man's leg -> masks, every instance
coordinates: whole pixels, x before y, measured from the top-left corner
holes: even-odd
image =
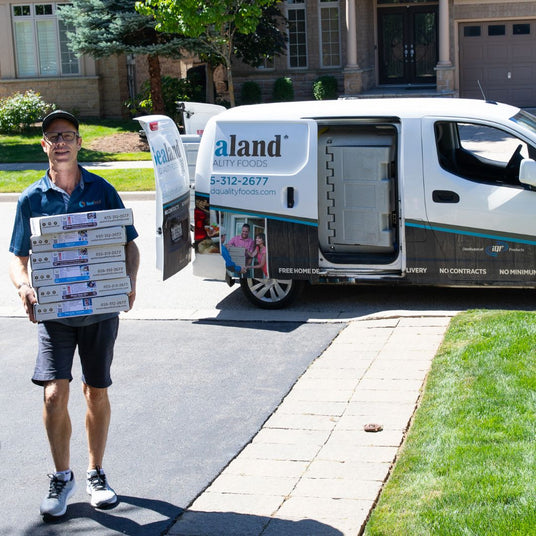
[[[83,388],[87,403],[86,424],[89,457],[86,489],[91,498],[91,504],[95,507],[100,508],[109,507],[117,502],[117,496],[115,492],[109,485],[105,474],[102,468],[102,462],[105,450],[111,414],[111,410],[108,395],[107,388],[95,388],[84,383]]]
[[[114,491],[109,485],[105,474],[101,467],[106,446],[111,414],[111,410],[108,395],[108,387],[112,384],[110,369],[113,358],[113,353],[118,327],[118,318],[114,317],[88,326],[80,329],[78,339],[83,375],[83,389],[87,404],[86,421],[86,427],[89,457],[86,489],[91,498],[91,504],[96,508],[109,506],[117,503],[117,497]]]
[[[45,383],[44,388],[44,401],[43,418],[56,471],[67,471],[70,467],[70,442],[72,429],[70,417],[68,411],[69,389],[69,380],[53,380]]]
[[[111,409],[108,395],[107,388],[95,388],[83,383],[83,389],[87,404],[86,423],[86,428],[88,443],[89,460],[88,463],[88,471],[102,466],[103,459],[106,445],[111,414]]]
[[[44,401],[43,418],[56,471],[54,474],[49,474],[50,481],[49,486],[49,491],[41,503],[40,512],[43,516],[59,517],[65,514],[69,497],[74,493],[75,487],[74,474],[69,470],[70,456],[71,423],[68,411],[69,387],[69,380],[64,379],[44,382]]]

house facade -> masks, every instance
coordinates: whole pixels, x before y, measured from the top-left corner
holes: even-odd
[[[256,80],[262,87],[264,100],[270,100],[274,78],[287,75],[293,82],[296,99],[309,99],[313,97],[312,84],[317,77],[324,75],[336,76],[340,96],[420,95],[458,96],[482,98],[481,86],[487,98],[524,106],[536,106],[536,3],[532,0],[434,0],[287,0],[282,8],[289,22],[287,54],[256,70],[241,64],[234,71],[235,87],[247,80]]]
[[[296,100],[312,99],[312,83],[321,75],[333,75],[338,81],[338,91],[340,96],[363,97],[374,95],[425,95],[472,97],[480,98],[483,91],[487,98],[522,106],[536,106],[536,2],[529,0],[507,1],[497,0],[287,0],[281,3],[281,9],[289,21],[287,53],[255,68],[236,62],[233,70],[237,102],[240,102],[240,88],[246,80],[256,81],[261,87],[264,101],[271,101],[274,81],[283,76],[292,79]],[[123,102],[136,92],[147,75],[143,59],[117,56],[97,60],[87,57],[78,58],[68,50],[65,36],[67,28],[57,17],[58,3],[35,1],[12,2],[0,0],[0,98],[31,89],[40,93],[47,101],[85,116],[117,117],[124,114]],[[163,73],[181,78],[194,63],[164,61]],[[217,88],[225,99],[225,89],[220,82]]]

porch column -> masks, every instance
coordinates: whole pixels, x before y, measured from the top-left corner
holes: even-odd
[[[439,58],[438,67],[443,66],[451,66],[452,64],[450,60],[450,43],[449,20],[449,7],[448,0],[439,0]]]
[[[346,65],[344,69],[344,92],[347,97],[361,93],[363,88],[362,73],[357,61],[357,40],[356,17],[356,0],[346,0],[346,30],[347,38]]]
[[[455,95],[454,80],[454,67],[450,58],[450,28],[449,5],[449,0],[439,0],[439,54],[438,63],[435,68],[436,72],[436,86],[438,92]]]
[[[356,6],[355,4],[356,0],[346,0],[346,19],[347,41],[347,68],[358,68],[357,59],[357,42],[356,19]]]

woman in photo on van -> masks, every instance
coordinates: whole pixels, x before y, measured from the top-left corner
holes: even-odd
[[[257,269],[262,270],[263,278],[267,278],[266,248],[266,241],[264,233],[258,233],[255,238],[255,248],[250,252],[247,251],[247,255],[253,259],[253,265],[249,266],[250,269]]]

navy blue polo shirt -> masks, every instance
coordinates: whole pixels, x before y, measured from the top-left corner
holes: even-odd
[[[124,208],[124,204],[114,187],[103,178],[80,167],[82,180],[71,195],[66,208],[63,195],[59,190],[55,189],[47,173],[40,179],[23,191],[18,201],[12,236],[9,250],[16,255],[24,257],[29,255],[30,247],[30,218],[67,213],[84,212]],[[126,226],[127,242],[136,238],[138,234],[133,226]]]
[[[24,257],[28,256],[30,252],[30,218],[50,215],[124,208],[124,204],[114,187],[102,177],[90,172],[79,166],[81,173],[81,179],[80,183],[71,194],[66,207],[64,196],[61,191],[55,188],[47,173],[40,179],[25,189],[19,197],[9,250],[17,256]],[[117,315],[94,315],[90,317],[83,317],[60,320],[71,325],[87,324]],[[127,242],[135,239],[139,235],[133,225],[128,225],[126,229]]]

